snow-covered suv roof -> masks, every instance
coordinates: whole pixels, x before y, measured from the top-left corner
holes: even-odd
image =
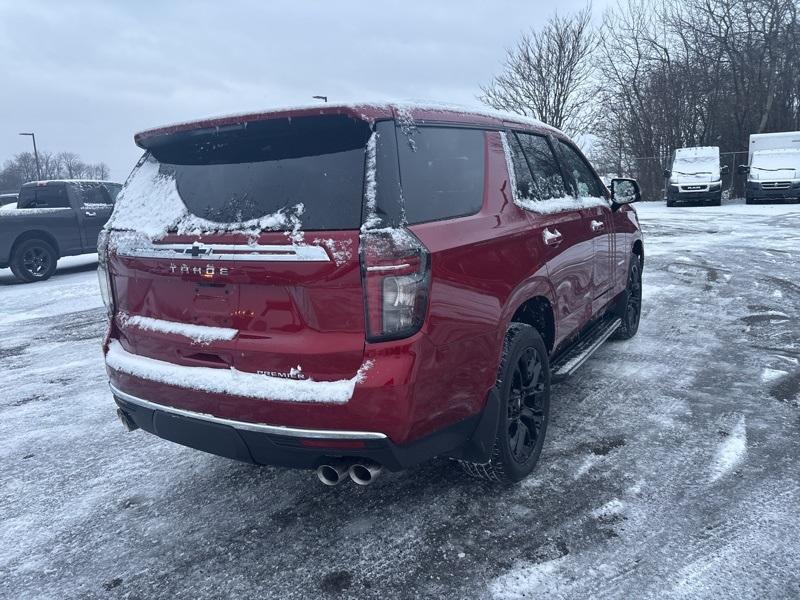
[[[173,124],[143,131],[134,136],[136,144],[143,148],[149,147],[156,139],[178,133],[199,129],[234,126],[246,123],[284,117],[294,117],[324,115],[345,115],[371,122],[382,119],[393,118],[414,121],[430,121],[473,124],[501,128],[512,126],[536,129],[563,135],[559,130],[536,119],[520,115],[478,108],[432,103],[409,103],[405,102],[375,103],[359,103],[323,104],[277,108],[264,111],[215,117]]]

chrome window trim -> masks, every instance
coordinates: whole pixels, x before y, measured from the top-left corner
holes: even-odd
[[[268,245],[196,244],[155,244],[151,246],[138,248],[130,248],[118,253],[119,256],[128,257],[164,259],[197,260],[219,260],[235,262],[249,261],[264,262],[330,262],[330,258],[325,248],[315,245]]]
[[[291,437],[315,439],[348,440],[371,440],[388,439],[385,434],[377,432],[337,430],[327,430],[307,429],[238,421],[155,403],[124,392],[113,385],[109,384],[113,395],[121,400],[152,410],[157,410],[185,417],[228,426],[241,430]]]

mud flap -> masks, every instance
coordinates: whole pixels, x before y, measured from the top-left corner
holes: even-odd
[[[479,421],[473,433],[464,445],[458,459],[478,463],[485,463],[490,460],[498,429],[498,423],[500,415],[500,400],[496,391],[493,387],[487,396],[487,400]]]

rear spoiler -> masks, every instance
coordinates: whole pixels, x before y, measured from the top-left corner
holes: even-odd
[[[342,115],[357,119],[364,120],[371,124],[376,120],[383,118],[392,118],[391,108],[387,106],[365,105],[361,106],[357,105],[333,105],[335,106],[297,108],[229,116],[181,123],[142,131],[134,136],[135,143],[140,147],[145,150],[165,144],[174,142],[178,139],[205,135],[246,128],[249,123],[275,119],[332,115]]]

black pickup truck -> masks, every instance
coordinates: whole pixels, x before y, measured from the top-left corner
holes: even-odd
[[[51,180],[26,183],[21,187],[16,208],[0,208],[0,268],[10,267],[15,276],[25,282],[46,280],[55,272],[57,260],[61,257],[92,252],[96,251],[98,235],[111,214],[115,198],[121,188],[121,184],[103,181],[77,180]]]

